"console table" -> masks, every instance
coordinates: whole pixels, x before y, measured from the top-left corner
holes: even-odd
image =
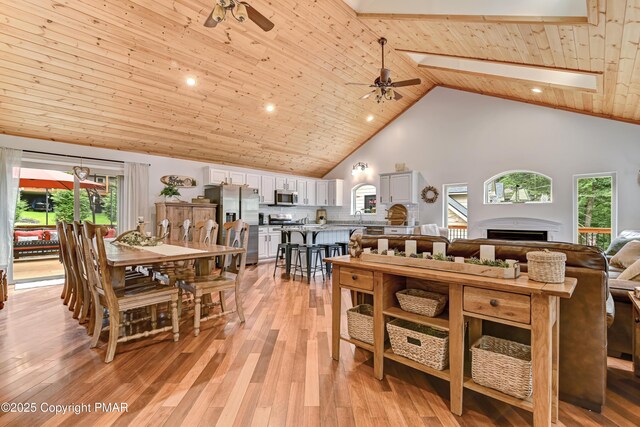
[[[385,358],[401,363],[450,382],[451,413],[462,415],[463,389],[467,388],[532,412],[535,426],[549,425],[558,419],[558,396],[559,298],[571,298],[578,279],[568,277],[563,284],[542,283],[528,280],[528,275],[522,274],[518,279],[499,279],[419,268],[366,262],[345,256],[326,259],[333,264],[332,297],[332,357],[338,361],[340,356],[340,341],[343,340],[372,352],[374,361],[374,375],[379,379],[383,379],[383,367]],[[523,400],[477,384],[465,372],[465,325],[468,325],[469,342],[473,343],[482,335],[482,321],[491,321],[529,330],[531,334],[533,398]],[[385,341],[385,318],[398,318],[449,332],[449,368],[442,372],[393,353]],[[345,289],[372,296],[374,311],[374,344],[372,345],[341,335],[341,289]],[[440,287],[441,291],[449,294],[448,315],[431,318],[403,311],[397,305],[395,293],[407,287],[431,287]]]

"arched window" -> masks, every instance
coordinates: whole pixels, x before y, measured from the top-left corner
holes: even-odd
[[[518,170],[504,172],[493,177],[486,181],[484,186],[485,190],[485,204],[502,204],[525,203],[552,203],[552,182],[551,178],[545,175],[530,171]]]
[[[358,212],[362,212],[362,214],[376,214],[376,186],[369,184],[359,184],[352,188],[352,203],[351,214],[353,215]]]

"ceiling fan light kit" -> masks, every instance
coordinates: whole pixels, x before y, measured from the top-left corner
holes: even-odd
[[[218,23],[223,22],[226,18],[228,13],[239,22],[243,23],[247,20],[250,20],[260,27],[264,31],[269,31],[275,26],[272,22],[260,13],[249,4],[243,1],[227,0],[218,0],[215,5],[212,11],[207,18],[204,24],[205,27],[212,28],[216,27]]]
[[[370,92],[361,97],[360,99],[368,99],[373,95],[377,103],[380,103],[385,101],[400,100],[403,96],[396,91],[395,88],[417,85],[421,84],[421,79],[417,78],[413,79],[396,82],[393,82],[390,77],[391,75],[391,70],[385,67],[384,47],[388,41],[384,38],[380,38],[378,41],[382,49],[382,56],[380,74],[371,85],[360,83],[346,83],[349,85],[364,85],[373,88]]]

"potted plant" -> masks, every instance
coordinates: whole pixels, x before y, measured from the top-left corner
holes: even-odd
[[[173,185],[168,184],[161,190],[160,195],[165,197],[165,200],[172,198],[177,201],[179,201],[178,197],[180,196],[180,193],[178,189]]]

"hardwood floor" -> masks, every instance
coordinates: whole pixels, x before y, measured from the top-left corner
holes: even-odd
[[[103,364],[106,343],[91,351],[85,328],[78,325],[60,299],[60,286],[11,292],[9,301],[0,316],[0,402],[35,403],[39,411],[43,402],[53,405],[90,404],[92,412],[72,413],[0,413],[0,426],[65,425],[175,425],[266,426],[293,425],[361,426],[404,425],[486,426],[531,425],[531,414],[465,390],[464,415],[458,418],[448,411],[448,383],[390,361],[385,366],[385,380],[374,379],[370,354],[343,342],[341,363],[332,361],[329,348],[331,311],[329,288],[319,280],[310,284],[271,278],[273,263],[248,269],[244,285],[246,324],[241,325],[235,315],[203,323],[200,336],[194,338],[191,313],[182,318],[179,342],[173,343],[170,333],[119,345],[112,364]],[[559,426],[640,426],[640,379],[633,376],[630,362],[610,359],[608,401],[601,415],[561,402]],[[127,412],[95,412],[94,402],[129,404]]]

